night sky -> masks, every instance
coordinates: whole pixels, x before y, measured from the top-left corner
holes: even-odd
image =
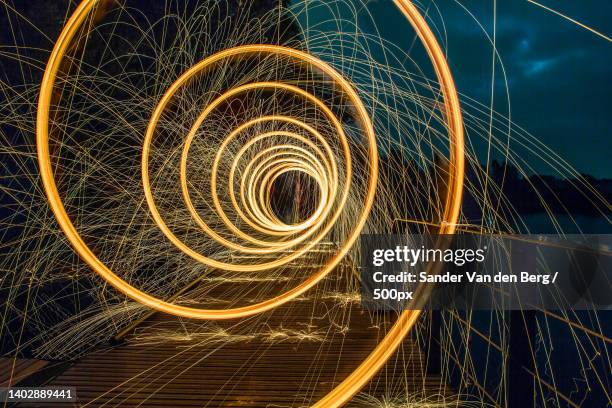
[[[580,172],[600,178],[612,178],[612,145],[609,97],[611,93],[609,66],[612,59],[612,43],[554,14],[524,0],[497,0],[496,43],[508,76],[513,123],[527,130],[564,158]],[[493,35],[493,0],[420,0],[436,27],[441,28],[443,23],[446,33],[446,38],[439,32],[460,92],[489,106],[491,93],[492,56],[491,47],[477,20],[489,35]],[[597,0],[540,0],[544,4],[612,37],[612,2]],[[407,50],[412,44],[413,32],[390,0],[370,0],[368,8],[383,36]],[[54,37],[65,14],[65,3],[36,1],[17,2],[19,10],[36,25]],[[502,113],[507,113],[505,86],[499,61],[495,71],[495,108]],[[553,169],[537,159],[525,157],[538,174],[554,174]],[[25,45],[50,48],[51,44],[26,38]],[[1,30],[0,37],[4,44],[14,41],[7,30]],[[361,30],[368,31],[368,19],[363,17],[359,22]],[[6,9],[0,15],[0,26],[6,26]],[[483,146],[476,146],[478,152],[485,152]],[[22,29],[29,32],[28,25],[23,23]]]
[[[524,0],[497,1],[496,43],[507,73],[513,122],[530,132],[564,158],[580,172],[600,178],[612,178],[612,145],[609,98],[612,90],[609,65],[612,61],[612,43],[554,14]],[[478,20],[489,35],[493,36],[493,0],[464,1],[436,0],[437,9],[429,7],[438,28],[443,19],[446,30],[448,57],[460,92],[489,105],[491,100],[492,52],[486,36],[474,18]],[[610,36],[612,32],[612,1],[541,0],[542,3]],[[384,36],[407,47],[412,40],[405,23],[390,1],[377,0],[370,3],[369,8]],[[501,67],[498,62],[495,74],[495,108],[501,112],[507,112],[506,96]],[[534,160],[535,171],[542,174],[552,174],[551,168]]]

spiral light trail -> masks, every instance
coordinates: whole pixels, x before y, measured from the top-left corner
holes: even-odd
[[[295,298],[314,286],[336,267],[358,239],[372,207],[378,179],[378,149],[373,127],[367,110],[349,81],[329,65],[316,57],[299,50],[276,45],[258,44],[230,48],[209,56],[186,71],[169,87],[157,105],[147,127],[142,150],[142,180],[148,208],[159,229],[179,250],[207,266],[233,272],[258,272],[285,265],[313,249],[330,233],[343,210],[350,194],[356,194],[352,181],[353,162],[350,142],[341,119],[317,97],[296,85],[280,82],[251,82],[228,90],[203,109],[185,137],[180,164],[180,181],[184,203],[206,236],[231,250],[254,255],[272,254],[279,256],[271,261],[241,264],[222,261],[193,250],[174,233],[157,208],[149,172],[149,159],[160,119],[172,105],[173,98],[187,84],[207,71],[235,60],[254,58],[281,58],[323,76],[332,83],[331,88],[348,102],[353,117],[367,146],[367,183],[361,196],[362,208],[337,250],[323,266],[297,286],[273,298],[243,307],[224,309],[199,309],[166,302],[135,287],[114,273],[87,245],[68,215],[55,182],[49,144],[49,125],[55,99],[56,81],[64,68],[63,63],[75,40],[79,40],[100,0],[84,0],[69,19],[54,47],[43,77],[37,116],[37,150],[41,177],[50,205],[61,228],[80,257],[106,281],[128,297],[158,311],[195,319],[213,320],[243,318],[272,309]],[[342,155],[336,154],[328,142],[330,135],[320,133],[315,125],[296,118],[264,114],[240,125],[232,131],[219,147],[213,165],[210,194],[218,218],[233,235],[230,239],[203,220],[192,201],[187,171],[191,144],[210,115],[223,104],[244,93],[258,92],[262,95],[266,92],[284,92],[300,98],[321,112],[335,132],[333,145],[341,145]],[[427,23],[412,3],[405,0],[395,0],[395,4],[415,29],[431,60],[440,84],[450,145],[450,167],[447,193],[439,233],[453,234],[459,216],[464,168],[463,126],[456,89],[443,53]],[[315,406],[341,406],[360,390],[396,350],[419,316],[419,310],[410,310],[402,313],[393,327],[360,366]],[[273,181],[287,172],[298,172],[312,178],[320,189],[315,211],[306,220],[293,224],[281,221],[270,206]],[[240,147],[231,164],[228,181],[233,212],[250,229],[244,230],[229,218],[218,197],[217,186],[219,164],[226,156],[226,148],[259,123],[292,125],[297,130],[289,132],[279,127],[260,134],[248,134],[249,142]],[[279,137],[278,145],[252,154],[260,140]],[[236,181],[239,185],[239,198],[233,194]],[[235,240],[247,241],[249,247]],[[344,161],[340,167],[337,155]]]

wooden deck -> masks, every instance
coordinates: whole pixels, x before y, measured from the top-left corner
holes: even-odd
[[[47,366],[48,362],[43,360],[16,358],[0,358],[0,388],[9,387],[16,384]]]
[[[296,407],[309,406],[328,392],[351,372],[374,347],[384,333],[384,327],[391,323],[388,316],[373,316],[363,311],[358,303],[339,304],[338,300],[321,295],[308,297],[287,304],[268,313],[239,322],[200,323],[157,313],[151,316],[126,337],[122,344],[88,354],[51,381],[48,385],[76,387],[79,404],[49,404],[44,406],[119,407]],[[408,338],[399,352],[363,391],[376,396],[410,393],[426,396],[449,393],[439,377],[424,375],[422,351]]]

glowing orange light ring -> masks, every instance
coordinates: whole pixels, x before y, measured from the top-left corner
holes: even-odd
[[[307,156],[305,151],[297,150],[284,150],[288,147],[298,148],[295,146],[279,145],[265,149],[256,156],[262,156],[278,149],[283,149],[282,151],[271,154],[263,159],[252,171],[250,169],[253,162],[248,163],[240,183],[240,191],[241,201],[246,201],[246,196],[253,204],[250,210],[248,205],[243,204],[248,213],[255,218],[273,220],[268,227],[272,229],[274,222],[278,225],[288,225],[283,223],[272,213],[261,213],[262,207],[257,202],[261,203],[265,196],[269,197],[270,189],[258,189],[259,193],[259,200],[255,200],[255,193],[254,186],[259,183],[258,178],[269,178],[273,175],[267,172],[274,172],[273,166],[282,167],[282,163],[290,163],[294,165],[302,165],[298,167],[314,178],[324,192],[317,209],[309,219],[302,224],[304,229],[310,227],[308,232],[304,233],[297,239],[275,243],[273,246],[278,250],[291,247],[303,240],[316,231],[316,229],[320,222],[324,221],[325,217],[333,205],[333,201],[327,197],[329,193],[333,196],[330,180],[326,179],[325,175],[319,171],[323,169],[314,169],[318,166],[313,163],[314,168],[305,166],[303,161],[297,161],[291,158],[297,156],[307,161],[313,158]],[[280,156],[289,156],[284,160],[272,160]],[[250,173],[249,179],[245,178]]]
[[[270,223],[274,223],[274,215],[266,213],[262,206],[266,198],[265,188],[263,186],[276,172],[288,167],[298,167],[305,170],[308,169],[313,170],[304,165],[304,160],[310,159],[299,151],[285,150],[286,145],[279,146],[274,146],[261,152],[269,154],[262,160],[250,171],[252,161],[244,171],[249,171],[248,181],[245,174],[241,180],[240,186],[241,194],[241,199],[247,200],[251,202],[253,216],[269,220]],[[313,177],[318,179],[322,178],[318,174],[312,173]],[[280,148],[281,152],[270,153]],[[256,189],[255,186],[262,184],[262,187]],[[328,201],[325,206],[330,206]]]
[[[323,158],[323,163],[325,167],[325,174],[331,173],[331,183],[329,187],[333,190],[331,196],[335,196],[337,171],[330,147],[318,132],[315,132],[315,137],[323,142],[326,151],[328,155],[327,159],[316,145],[301,135],[291,132],[278,130],[268,132],[257,136],[244,145],[236,154],[228,177],[230,198],[234,208],[239,216],[251,226],[261,232],[271,235],[284,236],[289,232],[303,229],[307,226],[302,227],[298,226],[267,226],[271,229],[266,229],[261,225],[257,225],[257,219],[251,213],[249,218],[243,213],[235,198],[234,189],[234,177],[238,162],[247,149],[256,142],[266,137],[274,135],[284,136],[295,139],[305,144]],[[258,123],[270,117],[262,117],[248,122],[234,130],[224,141],[224,143],[220,146],[213,162],[211,176],[211,192],[213,203],[218,214],[225,213],[220,205],[216,190],[217,171],[222,154],[229,142],[239,133],[247,127],[255,123]],[[226,224],[230,230],[242,237],[244,239],[251,240],[240,232],[230,220]],[[249,213],[249,207],[243,201],[242,205]],[[248,166],[242,171],[247,171]],[[245,198],[242,194],[240,198]]]
[[[303,129],[316,138],[323,146],[327,154],[328,160],[325,160],[325,155],[321,155],[323,159],[327,172],[331,174],[333,184],[334,196],[338,178],[338,171],[334,160],[331,148],[323,136],[315,129],[305,123],[290,117],[279,115],[272,116],[264,116],[253,119],[239,126],[225,139],[214,160],[212,168],[211,186],[213,202],[216,207],[218,200],[215,196],[216,192],[214,185],[216,182],[216,175],[221,155],[225,148],[226,144],[230,142],[234,137],[248,127],[264,122],[271,121],[276,121],[289,123],[297,126]],[[268,229],[257,224],[256,220],[252,221],[251,218],[245,216],[236,200],[234,192],[234,177],[236,166],[232,166],[228,177],[230,198],[233,206],[240,218],[257,231],[270,235],[283,236],[286,231],[298,230],[303,229],[298,226],[287,226]],[[304,137],[299,140],[308,145],[315,151],[320,150]],[[244,147],[236,154],[235,160],[239,160]],[[218,213],[221,212],[220,208],[216,208]],[[243,205],[248,211],[248,207],[243,203]]]
[[[53,50],[44,74],[39,101],[37,120],[37,148],[42,182],[48,197],[49,203],[60,226],[78,254],[102,277],[110,284],[122,293],[135,300],[158,311],[190,318],[210,320],[242,318],[266,311],[293,299],[311,288],[327,275],[342,259],[350,249],[358,237],[373,203],[378,175],[378,155],[373,128],[367,112],[356,92],[344,78],[326,63],[300,51],[284,47],[265,45],[256,45],[233,48],[217,53],[199,64],[210,63],[230,56],[247,52],[258,53],[278,53],[303,60],[324,72],[336,82],[340,84],[347,97],[352,103],[363,128],[368,145],[368,152],[370,156],[370,177],[362,214],[359,218],[344,244],[330,259],[326,265],[295,287],[273,298],[251,305],[232,309],[218,310],[201,309],[182,306],[166,302],[137,289],[112,272],[87,246],[72,223],[62,203],[54,178],[49,149],[49,115],[54,85],[61,63],[75,35],[93,8],[100,0],[84,0],[77,8],[66,24]],[[157,121],[169,100],[162,98],[150,121]],[[143,182],[148,180],[146,161],[149,152],[143,149]],[[176,81],[165,95],[171,95],[182,85],[182,81]],[[200,71],[201,67],[197,63],[181,77],[186,81],[190,71]],[[250,271],[257,268],[249,265],[233,266],[240,271]],[[209,259],[207,263],[214,267],[221,267],[225,264]],[[155,126],[149,126],[145,139],[152,138]],[[150,205],[153,201],[153,196],[145,191],[145,196]],[[179,243],[184,253],[193,252],[187,246]],[[268,267],[279,266],[270,262]],[[200,254],[191,254],[197,259]]]
[[[193,309],[166,303],[130,286],[111,271],[96,257],[82,240],[68,216],[61,201],[54,178],[50,159],[48,125],[55,80],[62,61],[74,37],[90,12],[99,0],[83,0],[67,22],[58,39],[50,56],[42,81],[37,116],[37,151],[41,177],[50,205],[60,226],[81,258],[113,286],[119,291],[156,310],[181,316],[205,319],[224,318],[219,314],[209,311],[195,316]],[[458,97],[452,76],[443,52],[429,26],[416,7],[409,0],[394,0],[395,4],[412,25],[424,46],[432,62],[441,87],[451,148],[448,190],[440,233],[445,234],[453,234],[459,216],[464,176],[464,152],[463,125]],[[341,407],[364,386],[396,350],[415,323],[419,315],[419,310],[403,312],[392,328],[367,358],[341,383],[313,406],[316,407]],[[270,299],[264,307],[256,310],[247,308],[235,313],[233,317],[242,317],[275,307],[274,299]],[[316,284],[317,280],[312,280],[296,296]],[[137,291],[137,298],[129,295],[130,289]],[[343,257],[347,251],[343,251],[339,257]]]
[[[293,171],[305,173],[314,179],[318,183],[320,188],[324,187],[320,183],[320,174],[314,172],[312,168],[304,165],[303,161],[288,159],[278,159],[266,165],[267,170],[257,174],[254,178],[254,183],[261,186],[258,190],[257,197],[252,196],[255,207],[265,218],[269,219],[271,223],[284,224],[275,214],[271,206],[271,193],[272,183],[283,174]],[[324,208],[325,201],[320,200],[318,208]],[[248,188],[249,195],[255,192],[253,188]]]
[[[340,85],[356,108],[369,146],[371,170],[376,166],[376,175],[371,171],[368,188],[374,188],[376,181],[372,179],[377,176],[377,153],[374,132],[365,108],[352,86],[328,64],[308,54],[290,48],[268,45],[247,45],[224,50],[206,58],[183,73],[168,89],[161,99],[151,117],[143,142],[142,165],[142,177],[146,201],[152,216],[158,227],[171,242],[184,253],[203,264],[216,268],[239,272],[250,272],[266,270],[284,265],[298,258],[317,245],[324,236],[329,232],[340,215],[350,192],[352,172],[352,161],[348,141],[341,123],[324,103],[314,96],[295,86],[283,83],[271,82],[259,82],[242,85],[225,92],[209,104],[198,117],[188,133],[183,149],[180,166],[180,182],[184,200],[189,211],[196,222],[213,240],[229,248],[248,253],[258,252],[226,239],[212,229],[201,219],[190,198],[187,181],[187,164],[190,147],[202,123],[214,109],[228,99],[246,91],[266,89],[282,89],[296,94],[310,101],[323,111],[329,120],[335,127],[345,155],[346,173],[343,191],[335,212],[313,240],[289,255],[272,261],[254,264],[233,264],[212,259],[193,250],[172,233],[157,209],[150,185],[148,166],[150,148],[157,124],[164,110],[178,89],[199,73],[218,61],[237,56],[256,54],[267,54],[289,56],[310,64],[324,72]],[[372,204],[366,202],[360,216],[361,226],[365,223]],[[227,226],[231,221],[222,213],[218,215]],[[226,146],[227,138],[222,145],[220,150]],[[302,242],[307,237],[300,237]]]
[[[277,178],[286,173],[292,171],[304,173],[314,179],[318,185],[319,191],[324,191],[324,187],[316,176],[312,171],[312,169],[300,165],[280,170],[271,176],[266,186],[265,192],[266,201],[265,204],[265,209],[268,214],[277,220],[278,223],[282,223],[278,217],[272,209],[271,192],[273,184]],[[297,226],[308,225],[315,221],[309,221],[316,216],[318,217],[324,210],[324,204],[327,197],[325,193],[320,193],[318,202],[319,202],[313,213],[313,215],[304,221],[296,224]],[[262,197],[260,193],[260,202]]]
[[[414,4],[408,0],[392,0],[412,26],[424,46],[433,65],[442,93],[450,145],[449,175],[447,195],[445,202],[444,212],[442,216],[439,234],[454,234],[459,217],[462,197],[464,174],[464,138],[462,114],[456,89],[452,75],[444,54],[429,26]],[[358,393],[395,352],[416,322],[420,314],[420,310],[406,310],[400,314],[397,321],[382,340],[364,361],[346,378],[330,392],[315,404],[312,408],[336,408],[342,406]]]
[[[317,167],[317,173],[321,180],[316,180],[319,182],[324,179],[330,196],[334,196],[334,186],[331,180],[327,179],[325,171],[330,169],[326,161],[323,165],[319,162],[314,162],[315,158],[311,155],[307,154],[307,150],[302,149],[295,150],[301,152],[300,157],[308,158],[313,166]],[[301,225],[272,225],[268,226],[273,233],[272,235],[284,236],[290,234],[306,229],[311,224],[315,222],[314,218],[316,218],[313,213],[312,222]],[[279,134],[289,137],[294,137],[299,140],[303,137],[292,132],[278,131],[268,132],[258,136],[247,143],[235,156],[235,161],[239,161],[241,157],[250,145],[259,140],[264,136],[275,136]],[[258,222],[247,206],[244,201],[244,185],[246,182],[246,177],[255,161],[263,154],[258,153],[246,166],[243,170],[241,181],[240,193],[242,205],[250,216],[254,223]],[[229,189],[232,202],[237,204],[233,189],[233,179],[236,167],[232,166],[229,176]],[[313,148],[318,155],[323,153],[313,144],[308,146]],[[266,149],[267,152],[279,149],[277,145],[272,149]],[[238,206],[237,212],[240,216],[242,212]],[[331,207],[331,199],[325,205]],[[289,152],[287,149],[282,152]],[[321,168],[324,164],[325,169]]]
[[[316,210],[315,213],[310,217],[312,220],[299,225],[283,225],[269,226],[270,235],[282,236],[306,229],[307,227],[316,222],[315,218],[319,217]],[[322,171],[317,171],[321,179],[326,179],[327,193],[331,199],[326,203],[326,207],[332,203],[335,195],[336,184],[334,179],[327,180],[325,176],[331,172],[327,160],[324,160],[325,169],[319,169]],[[237,213],[245,219],[248,219],[241,211],[234,194],[233,187],[233,178],[235,174],[235,167],[232,167],[229,175],[229,187],[230,197]],[[243,208],[244,207],[247,212],[251,212],[244,201],[244,184],[249,170],[259,154],[244,168],[241,180],[240,194]],[[235,161],[238,161],[250,143],[249,141],[236,155]],[[292,137],[301,138],[301,136],[290,132],[283,132],[282,135]],[[311,147],[320,157],[323,153],[313,143]],[[249,214],[255,224],[257,221],[253,214]],[[252,140],[254,141],[267,134],[264,134]],[[321,166],[321,162],[314,165],[317,167]],[[268,132],[268,134],[277,134],[277,132]],[[319,182],[322,180],[316,180]]]

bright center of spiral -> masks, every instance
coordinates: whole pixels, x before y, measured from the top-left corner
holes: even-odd
[[[158,311],[195,319],[223,319],[242,318],[270,310],[295,298],[314,286],[336,267],[354,245],[365,224],[373,204],[378,176],[378,152],[373,128],[368,111],[349,82],[330,65],[305,52],[280,46],[260,44],[231,48],[208,57],[185,72],[168,89],[153,112],[145,135],[142,160],[142,179],[146,201],[153,219],[165,236],[181,251],[207,266],[237,272],[261,271],[284,265],[313,249],[329,233],[344,212],[344,224],[334,232],[342,232],[342,238],[326,263],[296,287],[263,302],[233,309],[202,309],[170,303],[136,288],[113,272],[87,245],[67,213],[56,184],[49,144],[49,130],[53,123],[58,78],[70,64],[64,64],[66,55],[76,48],[74,43],[92,22],[91,16],[101,0],[83,0],[68,20],[50,56],[41,85],[37,118],[37,149],[41,179],[57,221],[77,253],[105,280],[123,294]],[[178,90],[197,74],[206,74],[217,62],[250,55],[280,56],[295,63],[295,71],[306,65],[307,80],[289,83],[241,81],[241,85],[227,91],[205,108],[186,136],[181,159],[180,180],[183,197],[190,214],[208,237],[226,248],[226,252],[239,251],[254,255],[290,253],[274,260],[247,264],[235,264],[195,251],[175,236],[157,209],[149,175],[149,155],[160,118]],[[331,135],[322,133],[298,117],[269,114],[240,125],[222,142],[212,166],[210,197],[218,217],[224,225],[225,233],[220,234],[202,219],[191,201],[187,171],[190,147],[202,124],[223,100],[247,91],[260,92],[262,96],[272,90],[282,90],[317,106],[335,130],[333,150],[326,141]],[[450,162],[447,194],[439,233],[453,234],[459,215],[464,173],[463,121],[454,82],[444,54],[428,24],[414,4],[408,0],[394,0],[395,4],[416,31],[431,60],[440,85],[441,99],[450,139]],[[341,407],[363,387],[391,356],[417,321],[419,310],[408,310],[403,313],[374,350],[347,378],[317,403],[316,407]],[[303,223],[291,224],[282,221],[272,208],[270,194],[256,184],[274,186],[276,174],[285,174],[291,171],[301,171],[316,180],[320,194],[319,203],[314,212]],[[292,124],[293,130],[272,129],[278,136],[279,130],[286,132],[284,141],[264,148],[254,146],[255,152],[244,151],[245,160],[239,160],[236,153],[225,169],[231,207],[219,198],[216,186],[217,171],[223,152],[232,140],[250,127],[264,122]],[[322,102],[320,93],[312,94],[298,86],[307,82],[315,84],[333,83],[333,89],[339,89],[348,103],[348,114],[361,135],[358,148],[364,158],[355,168],[359,173],[353,182],[353,159],[342,121]],[[224,212],[230,208],[237,216],[230,219]],[[268,137],[265,132],[253,137],[262,140]],[[239,225],[234,225],[232,219],[240,219]],[[228,241],[228,230],[234,238]]]
[[[213,318],[240,317],[270,309],[299,295],[325,277],[342,259],[354,244],[364,225],[373,202],[378,174],[378,154],[374,132],[368,113],[353,87],[335,69],[312,55],[290,48],[272,45],[249,45],[224,50],[205,59],[182,74],[166,91],[153,113],[145,135],[142,158],[142,176],[145,196],[151,215],[162,232],[181,251],[209,267],[238,272],[264,271],[284,266],[315,248],[330,236],[338,222],[342,222],[340,243],[320,268],[297,286],[269,300],[240,308],[220,310],[198,310],[191,315]],[[289,80],[255,80],[218,90],[202,109],[185,136],[180,161],[180,185],[185,206],[206,237],[229,253],[245,254],[236,258],[198,253],[177,236],[158,209],[149,173],[154,138],[159,137],[160,120],[184,89],[216,68],[234,63],[257,67],[257,72],[266,73],[265,67],[279,67],[294,72],[306,71],[321,77],[329,86],[317,89]],[[203,149],[215,152],[210,168],[209,195],[204,191],[193,192],[189,169],[192,160],[191,149]],[[272,110],[255,111],[255,115],[243,117],[249,106],[273,106]],[[219,117],[232,126],[226,133],[216,124]],[[280,107],[284,101],[293,108],[293,114],[283,113]],[[351,216],[346,214],[347,202],[359,209]],[[192,200],[203,196],[210,197],[198,206]],[[344,117],[351,117],[350,138]],[[223,135],[223,140],[206,138],[209,134]]]
[[[280,174],[271,185],[268,204],[273,214],[279,221],[289,225],[298,225],[304,222],[308,219],[313,216],[317,207],[322,204],[320,189],[316,180],[304,171],[293,170]]]

